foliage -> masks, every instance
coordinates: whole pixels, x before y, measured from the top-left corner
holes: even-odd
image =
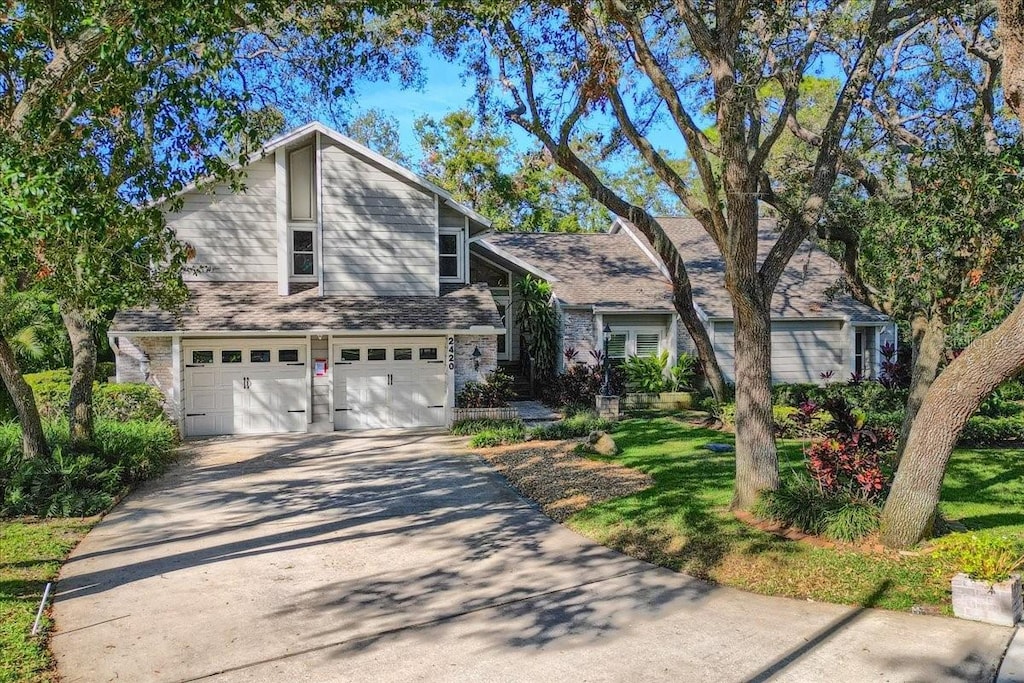
[[[1015,401],[1020,402],[1024,401],[1024,378],[1018,377],[1009,380],[996,389],[993,395],[1000,397],[1003,401]]]
[[[591,410],[595,405],[595,398],[601,391],[604,380],[604,370],[600,364],[585,364],[575,363],[568,366],[566,371],[549,379],[544,385],[542,397],[545,402],[555,407],[563,409]],[[625,376],[620,366],[609,366],[609,390],[612,395],[621,395],[625,387]]]
[[[509,401],[514,397],[513,385],[515,379],[499,369],[487,375],[484,382],[467,382],[463,388],[456,396],[456,406],[463,408],[494,408],[507,406]]]
[[[0,291],[6,290],[6,294],[0,297],[0,332],[9,342],[22,372],[30,373],[71,366],[71,351],[69,341],[55,304],[51,297],[38,286],[23,292],[16,291],[11,287],[0,287]],[[0,382],[0,392],[6,391]]]
[[[516,317],[519,322],[520,330],[525,340],[528,352],[539,376],[546,377],[554,374],[557,351],[557,333],[558,319],[553,303],[553,296],[550,283],[527,275],[514,283],[515,296],[517,303]]]
[[[452,424],[448,431],[452,434],[459,436],[471,436],[486,431],[496,430],[508,427],[510,424],[522,422],[518,420],[512,421],[488,419],[469,419],[458,421]]]
[[[825,410],[820,410],[816,404],[806,402],[798,408],[777,405],[773,406],[773,418],[776,435],[782,438],[810,438],[819,437],[823,435],[831,423],[831,417]]]
[[[20,428],[12,422],[0,427],[0,481],[4,483],[0,504],[0,515],[37,515],[50,517],[85,516],[102,512],[112,505],[116,497],[132,485],[156,475],[170,462],[176,442],[176,429],[165,420],[143,421],[120,421],[103,419],[97,421],[94,453],[71,454],[67,447],[68,437],[67,424],[63,422],[50,422],[47,430],[52,449],[50,458],[20,459]]]
[[[1005,443],[1024,443],[1024,415],[1018,415],[1003,417],[990,417],[977,415],[969,419],[961,435],[961,443],[981,445],[995,445]]]
[[[612,423],[599,417],[594,412],[582,411],[571,415],[560,421],[551,424],[533,428],[530,433],[533,438],[540,440],[564,440],[588,436],[592,431],[607,430],[612,427]]]
[[[423,155],[421,170],[424,175],[491,220],[495,229],[505,230],[574,232],[604,230],[610,221],[608,212],[590,199],[583,187],[569,174],[552,163],[546,155],[536,150],[520,152],[504,121],[479,117],[464,109],[448,113],[439,120],[424,116],[416,120],[414,127]]]
[[[752,511],[756,516],[793,527],[805,533],[823,536],[834,540],[852,542],[860,539],[877,530],[880,512],[878,505],[861,497],[843,492],[824,492],[815,480],[805,475],[795,475],[784,479],[778,490],[764,492]]]
[[[495,447],[520,442],[526,439],[526,429],[522,422],[511,422],[495,427],[485,429],[472,436],[469,443],[470,447],[481,448]]]
[[[399,123],[397,118],[382,109],[371,108],[364,111],[346,123],[342,131],[349,137],[396,163],[407,167],[411,165],[407,156],[401,148],[399,132]]]
[[[809,403],[823,406],[831,400],[842,399],[853,409],[862,411],[883,412],[904,409],[907,393],[905,388],[898,386],[890,387],[880,381],[867,380],[847,383],[836,382],[820,385],[803,383],[781,384],[773,386],[773,405],[799,408],[802,404]]]
[[[825,496],[844,494],[850,497],[875,502],[883,499],[891,483],[891,465],[886,458],[886,448],[893,446],[893,440],[884,441],[868,430],[859,430],[846,439],[834,438],[817,441],[806,449],[807,467],[811,477]]]
[[[646,393],[658,393],[662,391],[666,384],[665,374],[667,369],[668,357],[668,350],[663,350],[658,354],[643,356],[635,355],[628,358],[620,365],[626,377],[627,387],[631,392]]]
[[[936,541],[932,554],[941,561],[953,567],[955,571],[962,572],[975,580],[990,583],[996,583],[1007,579],[1024,565],[1024,544],[1020,538],[1011,538],[1003,535],[968,533],[956,533],[947,536]]]
[[[697,376],[699,367],[697,356],[686,353],[679,353],[676,363],[670,368],[664,391],[677,392],[691,390],[694,388],[694,382]]]
[[[146,384],[114,384],[96,382],[93,389],[93,407],[97,417],[113,420],[135,420],[150,421],[163,417],[163,395],[157,388]],[[41,416],[45,419],[59,419],[66,416],[70,391],[70,371],[65,368],[25,375],[25,379],[33,391]]]

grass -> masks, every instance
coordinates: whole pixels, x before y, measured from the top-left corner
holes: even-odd
[[[49,618],[44,618],[42,636],[31,637],[31,628],[46,582],[56,578],[61,563],[95,522],[91,518],[38,519],[0,520],[0,683],[56,680],[52,658],[46,646],[46,638],[50,625]]]
[[[906,610],[917,607],[948,612],[949,569],[926,553],[902,554],[855,546],[819,546],[786,540],[741,523],[728,512],[734,476],[734,454],[713,452],[703,449],[708,442],[732,443],[732,435],[697,428],[669,418],[623,421],[613,434],[622,452],[617,456],[601,459],[650,473],[656,485],[644,491],[587,508],[566,520],[571,528],[603,544],[663,566],[755,592],[847,604]],[[942,514],[969,527],[1014,535],[1024,534],[1024,450],[972,449],[956,451],[943,490]],[[800,442],[781,442],[780,459],[782,469],[803,467]]]

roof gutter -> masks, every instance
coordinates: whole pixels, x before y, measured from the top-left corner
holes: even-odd
[[[108,338],[119,336],[142,338],[181,336],[186,337],[216,337],[220,338],[248,336],[255,337],[292,337],[308,335],[324,335],[361,337],[406,336],[473,335],[501,335],[507,333],[504,328],[489,326],[471,326],[467,328],[427,329],[405,329],[355,330],[315,328],[284,330],[188,330],[148,331],[114,330],[108,331]]]

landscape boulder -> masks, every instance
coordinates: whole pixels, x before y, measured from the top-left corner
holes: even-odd
[[[599,454],[607,456],[612,456],[618,454],[619,450],[613,438],[606,431],[593,431],[588,438],[588,444],[593,451]]]

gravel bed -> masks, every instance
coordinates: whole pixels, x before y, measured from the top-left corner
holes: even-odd
[[[560,522],[589,506],[608,500],[637,493],[651,486],[654,482],[649,475],[633,469],[580,456],[573,452],[577,442],[534,442],[481,450],[476,452],[494,466],[518,492],[539,504],[544,513]]]

